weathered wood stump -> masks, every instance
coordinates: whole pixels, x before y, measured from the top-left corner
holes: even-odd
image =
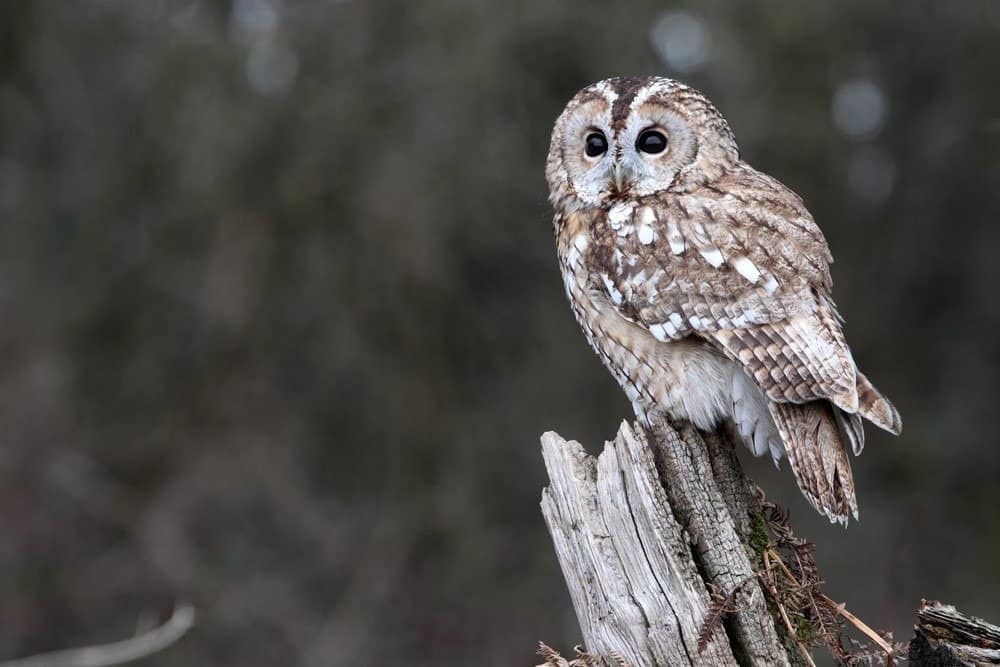
[[[924,603],[919,611],[915,637],[908,645],[892,644],[891,636],[870,629],[841,605],[823,595],[810,544],[795,538],[779,509],[763,501],[740,467],[732,440],[723,433],[704,435],[692,427],[654,420],[648,429],[625,423],[596,459],[579,444],[549,431],[540,438],[550,484],[542,493],[541,505],[581,628],[586,652],[569,662],[547,647],[540,651],[550,665],[626,665],[630,667],[701,665],[814,665],[806,646],[826,643],[838,663],[894,665],[896,658],[909,658],[909,665],[943,666],[1000,665],[1000,628],[937,603]],[[845,646],[840,631],[845,618],[856,625],[875,644]],[[819,626],[825,634],[821,643],[813,633]]]
[[[664,422],[653,423],[651,443],[643,429],[623,423],[615,440],[594,460],[581,445],[550,432],[542,436],[542,449],[551,484],[543,493],[542,507],[573,601],[588,652],[610,661],[623,661],[629,665],[718,665],[739,664],[781,665],[798,664],[799,658],[787,649],[770,614],[747,549],[751,535],[750,511],[757,501],[728,444],[713,436],[705,437],[689,426],[678,430]],[[712,605],[714,596],[733,596],[735,612],[703,635]]]

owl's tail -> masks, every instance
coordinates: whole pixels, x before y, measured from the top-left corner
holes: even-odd
[[[857,379],[856,384],[859,401],[858,412],[874,424],[882,429],[895,435],[899,435],[901,431],[902,421],[899,413],[889,400],[883,396],[861,372],[857,371]]]
[[[857,520],[858,510],[851,468],[847,452],[847,444],[858,453],[863,445],[863,434],[860,421],[856,415],[845,413],[824,400],[800,404],[769,402],[769,409],[785,446],[786,453],[800,490],[815,508],[834,522],[846,525],[849,514]]]

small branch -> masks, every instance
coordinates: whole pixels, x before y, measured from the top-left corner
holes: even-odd
[[[943,667],[978,665],[1000,665],[1000,627],[960,612],[953,606],[934,601],[923,600],[918,611],[918,619],[915,629],[915,635],[909,646],[909,664],[916,667],[925,666]]]
[[[150,631],[132,638],[112,643],[46,653],[8,661],[0,662],[0,667],[107,667],[125,663],[149,656],[165,649],[182,637],[194,625],[195,611],[191,605],[181,605],[175,608],[171,616],[165,623]]]

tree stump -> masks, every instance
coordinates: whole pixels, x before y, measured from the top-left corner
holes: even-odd
[[[610,664],[647,665],[804,665],[795,652],[788,649],[769,612],[748,551],[751,535],[751,511],[757,500],[738,463],[730,443],[716,436],[705,437],[692,427],[674,428],[669,422],[653,422],[649,440],[644,429],[623,423],[616,437],[595,460],[580,445],[551,432],[542,435],[542,449],[551,484],[543,492],[541,505],[571,595],[588,652]],[[720,599],[730,601],[725,623],[712,622]]]
[[[912,642],[894,645],[889,634],[874,631],[821,592],[810,543],[795,538],[779,509],[761,499],[738,463],[732,438],[721,432],[704,435],[689,425],[677,426],[655,418],[647,429],[623,422],[617,435],[595,459],[580,444],[548,431],[540,440],[550,483],[542,492],[541,506],[576,612],[586,649],[570,662],[544,645],[540,651],[550,665],[607,665],[637,667],[700,665],[814,665],[806,648],[810,626],[792,623],[778,582],[781,575],[791,585],[792,597],[810,596],[804,608],[815,610],[826,633],[823,640],[839,663],[895,665],[895,658],[908,658],[912,667],[966,667],[1000,664],[1000,628],[936,602],[922,602]],[[848,651],[841,639],[844,618],[875,642],[871,647],[854,641]],[[781,549],[789,549],[799,568],[775,562]],[[802,613],[795,620],[811,621]]]

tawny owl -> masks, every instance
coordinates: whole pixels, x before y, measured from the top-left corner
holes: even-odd
[[[572,99],[555,123],[546,167],[561,269],[570,304],[592,347],[623,388],[641,420],[656,410],[708,430],[728,421],[755,455],[787,456],[799,486],[809,501],[832,521],[844,523],[858,511],[846,445],[859,455],[865,443],[861,417],[897,435],[902,425],[899,414],[856,367],[831,296],[830,254],[826,241],[799,197],[780,183],[743,162],[727,121],[702,94],[671,79],[654,78],[611,78],[583,89]]]

